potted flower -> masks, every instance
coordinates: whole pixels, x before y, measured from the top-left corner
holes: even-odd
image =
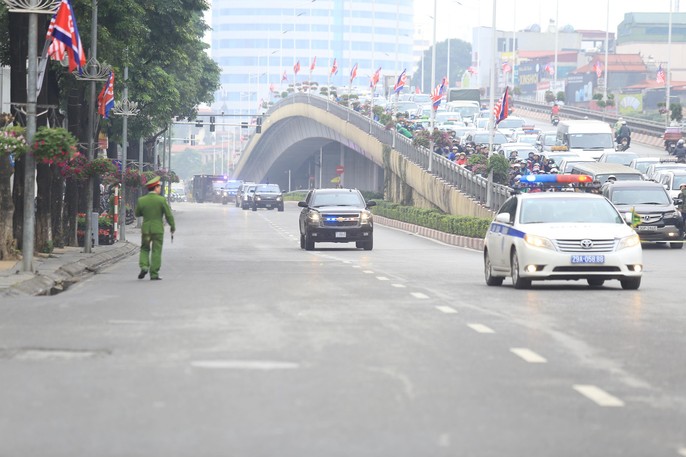
[[[60,171],[63,177],[67,178],[71,178],[80,181],[86,180],[87,176],[84,171],[87,163],[87,157],[77,151],[71,158],[62,164]]]
[[[72,134],[63,128],[50,128],[42,126],[37,130],[31,150],[37,162],[41,162],[47,164],[57,164],[62,166],[74,156],[76,152],[76,140]]]
[[[0,130],[0,155],[7,154],[15,155],[20,155],[26,152],[27,148],[27,144],[25,138],[25,127],[13,126],[11,127],[6,127]]]
[[[103,176],[109,174],[113,174],[117,173],[117,167],[113,164],[111,159],[103,158],[95,158],[86,164],[84,171],[87,176]]]
[[[135,188],[139,187],[147,182],[144,175],[136,169],[127,168],[124,179],[126,186]]]

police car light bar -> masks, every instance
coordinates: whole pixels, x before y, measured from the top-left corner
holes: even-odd
[[[568,174],[540,174],[536,175],[532,174],[533,175],[527,175],[522,177],[520,182],[528,184],[564,184],[587,183],[592,183],[592,177],[588,175]]]

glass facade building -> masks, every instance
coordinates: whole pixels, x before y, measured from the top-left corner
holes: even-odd
[[[406,67],[409,75],[413,69],[414,8],[411,0],[213,0],[211,21],[211,55],[221,68],[221,89],[216,93],[213,108],[229,113],[255,114],[260,100],[269,101],[272,97],[270,88],[275,92],[285,91],[289,84],[316,81],[320,86],[330,84],[340,87],[349,87],[351,68],[357,63],[357,76],[352,86],[368,90],[371,76],[380,66],[382,78],[393,78]],[[337,74],[330,75],[335,58],[338,69]],[[297,76],[293,68],[297,61],[301,65]],[[316,56],[314,67],[310,76],[310,68]],[[376,88],[379,93],[381,84]]]

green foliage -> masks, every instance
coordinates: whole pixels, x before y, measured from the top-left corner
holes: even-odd
[[[558,91],[556,95],[556,100],[564,102],[565,100],[565,92],[563,91]]]
[[[76,139],[70,132],[63,128],[50,128],[43,126],[38,129],[34,138],[34,142],[31,147],[31,151],[37,161],[49,164],[57,163],[58,165],[62,165],[68,161],[76,152]]]
[[[448,59],[448,40],[446,40],[436,43],[436,75],[445,75],[454,87],[454,81],[460,81],[465,71],[472,64],[472,49],[470,43],[456,38],[450,38],[450,59]],[[414,85],[424,87],[428,93],[432,85],[431,76],[432,47],[428,47],[424,52],[424,68],[422,68],[421,59],[417,59],[417,70],[413,72],[414,76],[412,81]],[[448,74],[448,60],[450,60],[450,74]],[[434,84],[440,84],[440,79],[438,77]],[[410,69],[408,69],[408,74],[410,73]]]
[[[508,160],[503,156],[499,154],[493,154],[488,160],[487,172],[493,172],[493,180],[495,183],[507,185],[509,181],[509,176],[510,164]]]
[[[383,217],[410,223],[457,235],[479,238],[485,237],[491,221],[487,219],[464,216],[457,216],[449,215],[439,211],[399,205],[399,204],[381,201],[377,201],[377,205],[371,208],[373,213]]]
[[[670,119],[673,120],[680,122],[683,118],[682,110],[682,106],[681,103],[675,102],[677,103],[671,103],[670,106]]]
[[[517,96],[521,95],[521,90],[519,86],[516,86],[515,88],[514,86],[513,93],[516,97]]]
[[[551,91],[549,90],[545,92],[544,97],[546,102],[549,103],[554,102],[556,98],[555,99],[555,94]]]
[[[428,131],[424,130],[419,131],[415,131],[412,138],[414,146],[428,148],[430,144],[430,140]]]
[[[86,164],[84,169],[84,173],[88,176],[98,176],[113,175],[117,174],[117,167],[113,164],[111,159],[103,158],[95,158]],[[114,182],[119,182],[118,175]]]

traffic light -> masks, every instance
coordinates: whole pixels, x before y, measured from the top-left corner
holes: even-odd
[[[257,133],[261,133],[262,119],[261,115],[260,117],[259,115],[256,120],[256,128],[255,132]]]
[[[196,123],[195,126],[199,128],[202,128],[203,126],[203,121],[200,119],[196,119]]]
[[[215,116],[210,116],[210,132],[215,132]]]

